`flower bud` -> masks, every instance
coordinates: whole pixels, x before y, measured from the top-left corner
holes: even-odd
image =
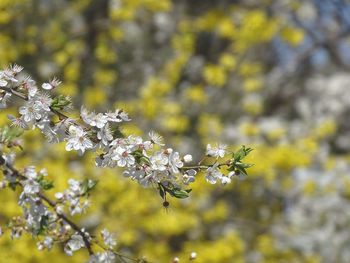
[[[59,206],[61,205],[55,207],[57,208],[55,209],[57,214],[63,214],[64,210],[63,206]]]
[[[197,253],[195,252],[191,252],[190,256],[190,260],[195,260],[197,257]]]
[[[67,232],[71,230],[72,229],[70,225],[66,224],[68,225],[65,225],[64,227]]]
[[[6,182],[4,181],[0,181],[0,190],[6,188]]]
[[[188,154],[183,157],[184,161],[184,162],[188,163],[192,161],[193,160],[192,155]]]
[[[173,149],[171,148],[167,148],[164,152],[165,154],[169,154],[170,155],[173,151]]]
[[[41,251],[44,249],[44,244],[42,242],[38,242],[37,245],[38,250]]]
[[[64,196],[63,193],[59,192],[55,194],[56,199],[57,199],[61,200],[63,197]]]

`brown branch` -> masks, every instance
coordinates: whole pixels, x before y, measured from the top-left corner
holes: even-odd
[[[71,220],[63,213],[58,213],[55,211],[55,212],[59,218],[60,218],[68,224],[76,231],[82,236],[84,243],[89,253],[89,255],[94,255],[91,245],[89,240],[85,234],[78,225],[77,225]],[[51,207],[55,210],[56,205],[56,203],[51,200],[42,193],[40,191],[38,194],[39,198],[43,200]]]
[[[14,89],[6,87],[0,87],[0,90],[3,90],[16,96],[22,99],[27,101],[28,100],[27,96],[26,96],[23,94],[14,90]]]

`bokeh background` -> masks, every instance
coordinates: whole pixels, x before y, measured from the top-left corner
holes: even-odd
[[[92,206],[86,215],[74,218],[79,224],[96,233],[103,226],[116,233],[118,249],[124,253],[156,262],[171,262],[176,255],[183,262],[188,262],[190,251],[198,252],[197,262],[209,263],[222,262],[349,262],[350,254],[350,21],[350,2],[345,0],[135,0],[0,0],[0,64],[3,68],[10,63],[18,63],[40,83],[56,75],[63,81],[60,92],[72,96],[78,110],[83,103],[91,110],[103,111],[118,107],[128,111],[133,121],[122,127],[124,133],[143,135],[153,128],[164,136],[169,146],[176,147],[183,153],[191,152],[198,159],[204,151],[206,143],[218,141],[239,147],[242,143],[254,148],[249,161],[255,164],[246,180],[234,182],[224,187],[208,185],[199,175],[192,196],[186,201],[171,200],[171,208],[165,212],[161,200],[153,189],[145,189],[123,178],[119,170],[97,169],[93,163],[93,154],[80,158],[64,151],[64,145],[48,145],[37,131],[26,132],[24,140],[25,152],[19,152],[18,166],[33,164],[47,168],[58,192],[66,187],[68,178],[99,178],[100,183],[92,195]],[[0,262],[83,262],[87,257],[83,252],[68,258],[59,246],[49,252],[38,252],[32,237],[26,236],[12,242],[8,234],[0,239]],[[16,204],[18,194],[4,189],[0,195],[0,224],[20,213]],[[14,110],[1,111],[0,125],[8,123],[6,115]]]

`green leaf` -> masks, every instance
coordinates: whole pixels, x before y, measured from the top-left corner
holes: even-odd
[[[239,161],[244,159],[252,150],[253,152],[253,149],[251,148],[247,148],[243,145],[237,152],[233,154],[233,157],[235,161]]]
[[[42,216],[40,222],[40,226],[38,230],[37,231],[37,235],[39,235],[44,234],[48,226],[49,222],[49,217],[47,215],[43,215],[45,216]]]
[[[150,161],[148,157],[144,156],[141,149],[138,149],[131,153],[134,156],[137,163],[140,164],[144,163],[150,165]]]
[[[166,192],[165,192],[163,187],[160,183],[159,186],[159,193],[162,199],[166,198],[165,197]]]
[[[142,152],[139,148],[138,150],[136,150],[131,153],[135,158],[139,158],[143,156]]]
[[[119,128],[120,127],[113,127],[111,128],[112,130],[112,134],[114,138],[125,138],[124,134],[123,134]]]
[[[98,180],[86,179],[82,182],[81,188],[82,190],[82,195],[84,195],[91,191],[97,184],[98,182]]]
[[[234,164],[233,164],[226,170],[231,171],[237,170],[236,169]]]
[[[14,182],[12,182],[8,184],[10,188],[14,191],[16,190],[16,188],[17,184]]]
[[[189,192],[185,191],[187,190],[177,189],[173,189],[172,192],[172,196],[177,197],[175,198],[183,199],[189,197]]]
[[[189,197],[189,193],[193,190],[191,189],[182,189],[177,186],[175,186],[169,182],[166,182],[169,184],[166,186],[160,183],[159,186],[160,189],[163,189],[165,195],[167,191],[171,196],[182,199],[185,198]]]
[[[247,168],[254,166],[252,165],[254,164],[249,164],[238,162],[236,162],[235,165],[240,167]]]
[[[22,135],[23,133],[23,129],[13,126],[14,127],[5,126],[4,128],[0,129],[0,142],[9,144],[16,138]]]
[[[70,97],[69,96],[59,95],[54,98],[53,98],[52,102],[50,106],[55,110],[61,110],[65,107],[69,106],[72,102]]]
[[[143,155],[140,159],[140,163],[144,163],[150,165],[151,163],[148,157],[144,156]]]
[[[39,182],[41,183],[40,184],[43,189],[46,190],[52,189],[54,187],[54,183],[53,181],[43,180]]]

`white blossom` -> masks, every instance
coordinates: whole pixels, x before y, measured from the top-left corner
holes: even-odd
[[[37,174],[35,166],[29,166],[25,168],[24,171],[24,176],[28,178],[29,179],[35,179],[37,178]]]
[[[180,156],[178,152],[171,152],[169,156],[169,164],[171,168],[174,173],[178,173],[179,171],[178,167],[179,168],[181,168],[183,167],[183,163],[180,158]]]
[[[3,109],[7,107],[7,103],[10,97],[11,97],[11,93],[5,92],[5,93],[1,95],[0,100],[0,109]],[[0,86],[1,84],[1,79],[0,81]]]
[[[101,142],[102,145],[107,146],[109,145],[109,142],[113,140],[113,136],[111,131],[110,128],[109,124],[107,123],[106,125],[97,132],[97,137]]]
[[[231,178],[227,176],[221,176],[220,178],[222,185],[225,185],[231,183]]]
[[[193,260],[197,258],[197,253],[195,252],[191,252],[190,256],[190,260]]]
[[[13,66],[10,66],[10,68],[13,72],[17,74],[18,73],[20,73],[23,69],[23,67],[19,65],[15,64],[11,65]]]
[[[0,190],[5,189],[7,185],[7,183],[4,179],[4,181],[0,181]]]
[[[21,71],[20,69],[22,68],[23,69],[22,67],[15,64],[15,65],[7,67],[7,68],[0,73],[0,75],[3,75],[3,79],[4,78],[9,81],[15,82],[19,82],[18,81],[15,76],[15,75]]]
[[[43,83],[42,86],[43,89],[48,90],[50,90],[54,87],[49,83]]]
[[[80,202],[79,198],[68,198],[69,200],[70,205],[69,207],[69,211],[72,216],[76,215],[77,214],[81,214],[83,211],[84,210],[80,203]]]
[[[145,177],[145,171],[140,169],[137,169],[133,167],[132,167],[128,169],[123,172],[123,174],[125,177],[129,177],[134,180],[139,180]]]
[[[59,80],[55,77],[48,82],[50,83],[44,83],[42,84],[42,88],[46,90],[51,90],[55,88],[61,84],[61,81]]]
[[[55,210],[58,215],[59,215],[64,213],[64,206],[60,205],[56,205]]]
[[[155,155],[151,156],[150,160],[152,167],[152,169],[162,171],[166,170],[167,167],[165,166],[167,165],[169,160],[167,155],[162,152],[157,152]]]
[[[81,186],[79,181],[73,179],[69,179],[68,182],[69,186],[69,190],[74,194],[72,195],[79,195],[81,192]]]
[[[41,106],[36,103],[32,102],[34,101],[30,101],[25,104],[27,105],[22,106],[19,108],[19,112],[23,117],[24,121],[28,123],[33,121],[38,120],[42,117],[41,110]]]
[[[56,193],[55,194],[55,198],[59,200],[63,199],[64,198],[64,194],[60,192]]]
[[[192,155],[188,154],[184,156],[183,159],[185,163],[189,163],[192,162],[193,158]]]
[[[46,236],[43,240],[37,243],[38,250],[48,249],[49,251],[52,247],[53,243],[53,238],[50,236]]]
[[[110,233],[107,229],[103,229],[101,232],[101,235],[106,246],[112,249],[116,244],[116,241],[113,234]]]
[[[22,181],[23,187],[23,192],[28,195],[32,195],[38,193],[40,190],[40,184],[34,180],[33,179],[30,179]]]
[[[93,144],[84,131],[80,126],[71,125],[69,128],[69,137],[67,141],[66,148],[67,151],[76,150],[82,152],[80,153],[84,153],[86,149],[90,149],[93,148]]]
[[[11,231],[11,239],[19,239],[21,236],[23,231],[22,228],[12,228]]]
[[[183,182],[186,186],[187,185],[195,181],[195,175],[197,174],[196,170],[192,169],[188,170],[183,174]]]
[[[27,123],[26,123],[22,117],[19,117],[17,118],[12,115],[7,115],[8,119],[13,123],[10,125],[24,129],[28,129],[29,128]]]
[[[65,253],[68,255],[72,256],[74,252],[86,246],[85,245],[83,238],[80,234],[73,234],[70,239],[66,244],[64,248]]]
[[[210,183],[211,184],[216,184],[217,180],[221,179],[222,175],[220,171],[218,169],[218,165],[216,162],[216,164],[210,167],[206,170],[206,181]]]
[[[36,96],[38,90],[36,86],[34,85],[28,84],[27,86],[26,84],[27,91],[28,89],[28,94],[29,98],[32,98]]]
[[[108,117],[101,113],[96,114],[95,112],[90,113],[83,107],[82,106],[81,113],[81,117],[85,123],[90,125],[91,126],[96,127],[100,129],[104,127],[107,123],[108,121]]]
[[[49,112],[51,110],[50,107],[52,100],[49,94],[45,93],[38,93],[36,97],[35,98],[35,103],[39,105],[43,111],[45,111]]]
[[[129,150],[130,149],[120,146],[113,151],[113,155],[112,160],[117,161],[117,165],[120,167],[131,166],[135,164],[135,159],[134,157]]]
[[[3,77],[4,75],[3,76],[2,72],[0,72],[0,87],[6,87],[8,83]]]
[[[153,131],[151,131],[149,132],[149,136],[150,138],[152,143],[162,146],[164,146],[163,139],[164,138],[157,133]]]
[[[227,146],[223,144],[218,144],[214,147],[213,147],[209,144],[207,144],[207,152],[206,152],[208,156],[215,157],[219,157],[223,158],[224,157],[226,152],[225,151]]]
[[[155,172],[152,174],[148,174],[142,178],[139,179],[139,181],[140,185],[146,188],[150,186],[155,180],[154,175],[156,174]]]

